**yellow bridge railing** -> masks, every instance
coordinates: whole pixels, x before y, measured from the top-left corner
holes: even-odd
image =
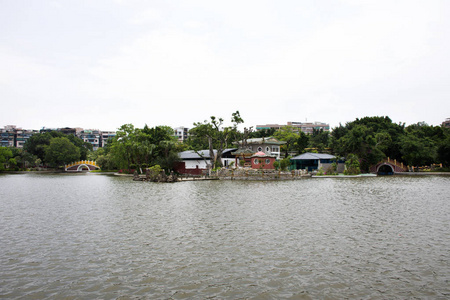
[[[393,160],[388,157],[386,157],[388,158],[383,161],[390,163],[399,167],[403,169],[407,169],[407,166],[402,163],[404,162],[397,162],[397,160],[395,159]]]
[[[70,164],[65,165],[65,169],[67,169],[73,166],[80,165],[84,165],[82,164],[88,165],[95,166],[93,167],[100,168],[100,166],[94,161],[85,160],[81,160],[79,161],[70,163]]]

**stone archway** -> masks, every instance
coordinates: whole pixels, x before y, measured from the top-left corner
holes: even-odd
[[[380,175],[393,175],[394,173],[395,172],[393,167],[391,166],[393,165],[387,164],[386,163],[381,165],[380,165],[377,170],[377,174]]]
[[[82,172],[83,170],[83,168],[87,168],[87,171],[90,172],[91,170],[91,168],[86,164],[80,164],[77,169],[77,172]]]

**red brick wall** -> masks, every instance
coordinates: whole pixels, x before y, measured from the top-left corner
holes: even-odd
[[[252,157],[251,160],[252,165],[252,169],[275,169],[273,163],[275,162],[275,158],[273,157]],[[255,159],[257,159],[262,162],[261,163],[255,164]],[[270,162],[268,163],[266,163],[266,159],[270,160]]]
[[[203,171],[207,169],[200,169],[199,170],[198,165],[196,169],[186,169],[185,164],[185,162],[177,162],[174,168],[175,172],[179,173],[180,174],[200,175],[202,175],[202,171]]]

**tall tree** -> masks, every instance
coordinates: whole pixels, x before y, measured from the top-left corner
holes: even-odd
[[[284,126],[275,132],[273,136],[278,140],[286,142],[287,143],[281,146],[281,147],[285,152],[285,157],[289,157],[289,152],[294,150],[295,143],[297,142],[300,136],[298,132],[300,130],[299,129],[292,126]]]
[[[13,155],[11,149],[10,149],[6,147],[0,147],[0,171],[5,170],[5,164],[7,164],[10,158],[12,158]]]
[[[446,136],[443,128],[439,126],[431,126],[423,122],[421,122],[410,125],[405,129],[405,133],[400,140],[399,145],[403,161],[409,165],[417,166],[428,165],[436,162],[443,156],[438,154],[438,150],[441,149],[442,141],[444,141]]]
[[[144,169],[159,163],[167,171],[173,169],[175,162],[178,158],[179,145],[176,139],[173,135],[173,129],[167,126],[157,126],[151,129],[147,125],[142,129],[136,128],[131,124],[126,124],[121,126],[110,146],[111,150],[111,155],[117,166],[122,169],[130,169],[138,168],[142,174]]]
[[[389,157],[397,159],[401,158],[398,148],[399,137],[403,134],[404,125],[393,123],[389,117],[366,117],[348,123],[344,126],[341,125],[333,130],[332,135],[331,147],[334,153],[341,156],[346,156],[349,154],[356,154],[360,160],[362,171],[368,171],[369,167],[383,159],[385,157]]]
[[[217,167],[222,167],[223,165],[221,158],[224,149],[225,149],[240,137],[237,126],[244,122],[240,115],[239,111],[232,113],[231,126],[223,127],[224,120],[221,118],[216,118],[215,116],[211,116],[209,121],[193,123],[195,127],[190,130],[190,134],[194,137],[192,138],[200,141],[206,141],[209,150],[212,166]],[[204,146],[203,142],[199,142],[194,144]],[[192,150],[205,150],[199,148]]]
[[[438,160],[442,164],[447,167],[450,167],[450,129],[448,129],[447,132],[446,137],[440,142],[437,150]]]
[[[46,148],[50,145],[51,139],[59,137],[64,137],[68,139],[71,143],[79,149],[80,153],[80,159],[86,159],[88,151],[92,149],[92,145],[86,142],[72,134],[67,135],[61,132],[57,131],[50,131],[52,132],[37,133],[32,135],[25,143],[23,149],[29,153],[37,156],[41,161],[46,162]]]
[[[51,139],[48,147],[46,147],[45,154],[45,159],[51,166],[58,167],[80,159],[80,150],[73,144],[70,141],[67,137],[56,137]]]
[[[312,134],[309,139],[310,143],[310,147],[318,149],[319,152],[323,152],[328,146],[329,142],[329,132],[327,131],[323,131],[323,129],[315,129],[314,127]]]

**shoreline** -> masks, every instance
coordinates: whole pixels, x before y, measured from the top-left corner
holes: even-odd
[[[177,181],[180,182],[191,181],[214,180],[230,180],[247,181],[251,180],[258,181],[272,181],[295,180],[303,178],[361,178],[370,177],[403,176],[450,176],[450,172],[400,172],[389,175],[381,175],[369,173],[368,174],[348,175],[338,174],[340,175],[322,175],[304,174],[300,176],[276,178],[253,176],[236,176],[232,177],[228,176],[219,177],[195,178],[187,178],[179,177]],[[123,174],[116,172],[68,172],[56,170],[23,171],[10,171],[6,170],[0,172],[0,174],[82,174],[105,175],[112,175],[122,177],[133,177],[133,174]]]

